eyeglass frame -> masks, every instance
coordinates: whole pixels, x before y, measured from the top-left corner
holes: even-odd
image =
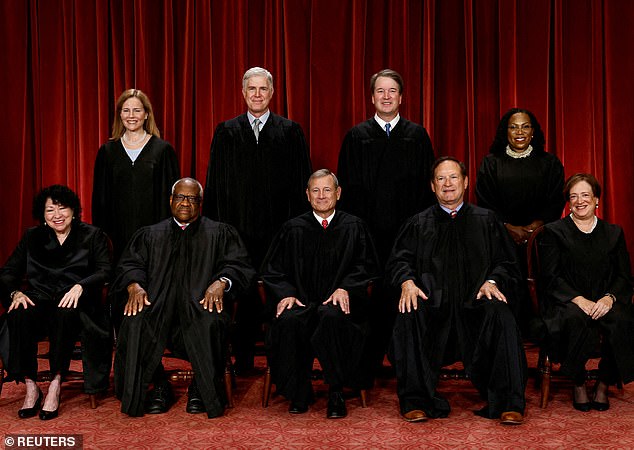
[[[191,204],[197,204],[201,203],[203,197],[199,196],[192,196],[181,194],[173,194],[172,196],[172,200],[177,203],[181,203],[185,201],[187,199],[190,203]]]

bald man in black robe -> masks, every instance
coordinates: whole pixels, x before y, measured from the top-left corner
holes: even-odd
[[[202,199],[202,187],[196,180],[186,178],[176,182],[170,201],[173,217],[141,229],[134,235],[122,256],[118,266],[113,291],[124,313],[118,337],[115,365],[115,392],[122,402],[121,411],[132,416],[167,412],[173,400],[170,387],[161,363],[162,354],[169,347],[176,356],[190,361],[195,375],[188,392],[187,413],[207,412],[209,418],[223,415],[226,401],[223,379],[226,357],[226,332],[230,321],[229,308],[225,306],[232,294],[244,291],[256,275],[249,262],[246,250],[234,227],[199,216]],[[145,400],[150,382],[154,388]]]
[[[395,287],[400,287],[399,313],[396,318],[389,355],[397,373],[397,389],[402,417],[409,422],[423,421],[428,418],[445,417],[450,413],[449,404],[436,390],[441,367],[459,361],[463,362],[465,370],[487,404],[476,414],[508,424],[522,424],[525,405],[526,361],[520,334],[509,304],[515,301],[519,272],[512,243],[504,227],[493,212],[464,202],[464,195],[468,182],[464,165],[450,156],[438,159],[433,169],[432,188],[439,203],[410,218],[401,229],[386,269],[386,279]]]
[[[379,271],[376,252],[367,227],[360,219],[334,208],[341,193],[336,177],[328,170],[322,169],[312,175],[306,192],[313,210],[287,222],[273,241],[262,268],[262,278],[269,294],[267,298],[275,315],[270,328],[269,353],[272,377],[278,392],[290,400],[289,412],[294,414],[305,413],[312,398],[311,374],[314,356],[318,358],[323,369],[325,382],[330,385],[327,418],[339,418],[347,416],[342,390],[344,386],[361,389],[367,381],[362,375],[362,357],[368,332],[368,314],[370,306],[367,290],[370,281],[377,280]]]

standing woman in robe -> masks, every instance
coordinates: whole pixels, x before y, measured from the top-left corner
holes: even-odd
[[[627,383],[634,380],[634,312],[632,304],[632,291],[630,261],[622,228],[599,219],[595,214],[601,193],[601,186],[593,175],[580,173],[569,178],[565,185],[564,194],[570,205],[570,215],[546,226],[539,242],[539,255],[541,266],[539,282],[542,316],[549,332],[553,361],[561,363],[561,372],[572,378],[575,386],[573,390],[573,407],[584,412],[591,410],[605,411],[609,408],[608,387],[620,381]],[[596,349],[600,351],[599,376],[591,397],[587,394],[585,364]]]
[[[0,295],[7,310],[7,321],[9,332],[9,344],[8,379],[26,383],[26,397],[18,415],[22,420],[38,415],[43,421],[57,417],[60,400],[61,384],[68,370],[76,340],[80,336],[82,343],[82,362],[84,377],[84,390],[91,395],[108,389],[112,355],[112,344],[108,319],[101,301],[102,289],[111,274],[111,264],[106,235],[97,227],[80,222],[81,208],[78,196],[66,186],[54,185],[42,190],[36,197],[33,204],[33,218],[41,222],[39,226],[28,229],[0,272]],[[52,380],[45,398],[36,383],[38,364],[37,360],[38,342],[47,335],[49,339],[49,363]]]
[[[478,205],[492,210],[496,212],[516,245],[518,261],[526,279],[526,244],[532,232],[539,227],[560,218],[565,202],[562,191],[564,183],[564,169],[556,155],[545,152],[545,138],[540,125],[533,113],[525,109],[513,108],[506,112],[499,122],[494,140],[490,147],[490,153],[483,159],[477,175],[476,192]],[[530,313],[530,303],[526,286],[520,294],[517,314],[520,326],[526,330]]]
[[[100,147],[95,163],[92,205],[93,223],[103,229],[113,241],[114,261],[117,262],[124,248],[134,232],[143,226],[150,225],[171,216],[169,201],[172,185],[180,176],[180,169],[174,148],[160,137],[149,98],[141,90],[129,89],[122,93],[117,101],[111,139]]]

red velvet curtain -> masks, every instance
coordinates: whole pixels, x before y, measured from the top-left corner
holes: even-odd
[[[402,115],[427,127],[438,155],[454,155],[466,162],[473,186],[476,171],[491,142],[500,115],[512,105],[534,110],[545,130],[549,149],[561,158],[568,176],[581,170],[595,173],[606,189],[599,213],[608,220],[622,225],[634,243],[634,218],[626,203],[632,195],[634,91],[634,59],[629,55],[634,37],[634,2],[609,0],[99,0],[0,0],[0,73],[4,118],[0,124],[0,173],[4,194],[0,198],[0,260],[4,261],[26,227],[34,223],[30,216],[32,196],[42,187],[56,182],[70,185],[83,199],[85,221],[90,221],[93,166],[98,146],[109,137],[115,100],[125,88],[136,87],[150,95],[162,135],[177,148],[183,175],[192,175],[204,182],[211,138],[216,124],[244,111],[240,78],[247,68],[257,65],[270,69],[276,79],[272,110],[301,123],[309,140],[314,168],[335,168],[341,141],[347,129],[372,114],[368,84],[370,74],[388,66],[397,70],[406,78]]]

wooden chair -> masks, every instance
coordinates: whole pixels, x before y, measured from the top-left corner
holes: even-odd
[[[262,393],[262,405],[264,408],[268,407],[271,394],[271,368],[267,361],[266,373],[265,371],[263,390]],[[262,303],[266,305],[266,291],[262,281],[258,279],[258,290]],[[362,407],[367,407],[367,392],[364,388],[359,391]],[[313,373],[312,379],[319,379],[324,377],[320,370],[314,370]],[[371,295],[372,289],[371,283],[368,287],[368,294]]]
[[[538,281],[541,268],[541,263],[539,257],[539,249],[538,245],[540,236],[545,228],[540,226],[531,235],[527,243],[527,279],[532,309],[535,316],[541,320],[539,295],[538,294]],[[540,404],[541,408],[546,408],[549,400],[551,381],[554,377],[565,379],[554,367],[549,351],[548,337],[546,336],[539,345],[540,346],[537,368],[537,376],[536,383],[540,388]],[[586,372],[586,380],[598,380],[598,369],[593,369]]]

